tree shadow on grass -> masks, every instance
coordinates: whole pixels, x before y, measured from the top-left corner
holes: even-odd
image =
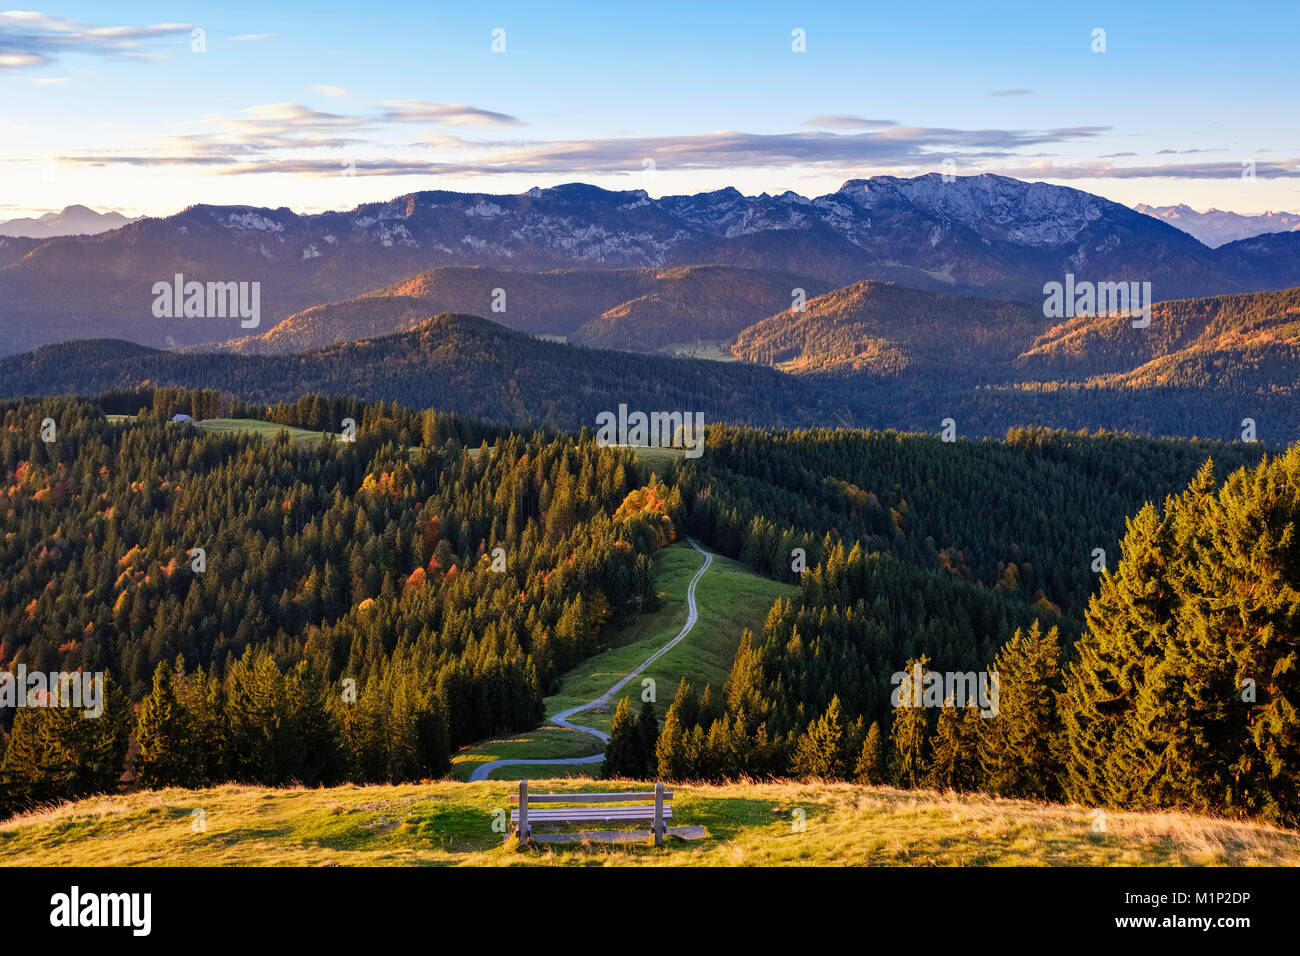
[[[778,805],[772,801],[748,798],[712,797],[702,798],[684,794],[673,798],[673,826],[704,826],[708,832],[707,842],[727,840],[747,828],[769,825],[777,818],[773,809]]]

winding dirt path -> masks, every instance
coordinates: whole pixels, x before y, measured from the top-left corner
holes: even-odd
[[[584,711],[608,705],[612,698],[629,683],[686,637],[696,624],[698,617],[695,594],[697,584],[713,562],[713,556],[700,547],[689,535],[685,540],[704,557],[704,562],[689,583],[687,590],[688,616],[683,626],[676,636],[659,648],[599,697],[589,702],[554,714],[550,719],[551,724],[593,735],[603,743],[608,743],[609,735],[601,731],[571,722],[570,718]],[[470,778],[471,782],[487,780],[493,771],[502,767],[520,765],[568,765],[601,763],[605,759],[603,751],[597,754],[581,757],[542,759],[507,759],[491,761],[476,767]]]

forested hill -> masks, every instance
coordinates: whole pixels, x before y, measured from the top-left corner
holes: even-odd
[[[560,674],[597,650],[605,626],[657,602],[650,554],[687,529],[712,548],[800,586],[768,611],[762,633],[744,633],[723,687],[678,689],[654,742],[654,775],[667,780],[797,776],[970,790],[1094,805],[1180,807],[1294,823],[1300,816],[1295,797],[1294,526],[1300,515],[1300,447],[1260,465],[1263,447],[1016,429],[1000,441],[943,441],[932,435],[829,429],[772,431],[714,424],[701,459],[657,460],[661,478],[626,450],[601,448],[585,435],[522,433],[433,411],[313,396],[262,411],[273,423],[331,431],[344,412],[360,421],[355,444],[215,433],[169,420],[173,413],[251,415],[221,393],[157,389],[85,399],[47,398],[0,402],[0,617],[0,667],[103,672],[105,720],[85,721],[63,708],[19,708],[0,761],[0,811],[115,788],[125,767],[142,786],[408,780],[444,774],[452,746],[536,726]],[[916,667],[973,674],[990,667],[1000,675],[1000,720],[936,700],[930,709],[891,702],[892,675]],[[107,406],[141,410],[129,422],[106,418]],[[1258,703],[1238,696],[1241,677],[1258,684]]]
[[[1012,363],[1046,327],[1040,308],[1020,304],[926,292],[886,282],[863,281],[811,299],[803,312],[783,311],[743,330],[731,350],[736,356],[751,362],[778,365],[792,372],[893,377],[909,375],[942,375],[948,384],[997,381],[1006,375]]]
[[[446,772],[450,749],[481,738],[536,727],[557,676],[594,651],[603,626],[656,602],[650,553],[674,539],[680,510],[678,495],[648,477],[627,450],[600,448],[587,436],[497,433],[493,448],[467,449],[460,441],[477,427],[431,411],[415,414],[382,403],[348,408],[359,417],[356,441],[314,445],[249,434],[214,434],[169,420],[173,409],[196,411],[212,397],[159,391],[131,422],[109,421],[99,405],[66,397],[0,402],[0,668],[102,674],[103,719],[85,720],[72,708],[2,708],[0,817],[9,809],[116,788],[133,734],[139,749],[131,765],[143,784],[238,780],[275,784],[421,779]],[[294,405],[270,413],[303,423]],[[329,404],[308,400],[300,410],[312,416]],[[180,735],[171,724],[178,713],[193,723]]]
[[[251,402],[291,401],[306,393],[343,394],[514,422],[577,428],[594,425],[596,415],[625,403],[633,410],[703,412],[706,422],[791,425],[848,424],[851,416],[810,385],[770,369],[742,365],[588,349],[540,340],[475,316],[441,313],[407,332],[282,356],[162,352],[114,340],[71,342],[0,360],[0,397],[102,392],[145,384],[223,389]]]
[[[950,417],[960,437],[1001,436],[1011,427],[1095,429],[1232,441],[1254,434],[1260,441],[1282,446],[1300,435],[1300,289],[1157,303],[1148,328],[1136,329],[1123,317],[1087,316],[1052,325],[1027,306],[922,292],[886,283],[866,282],[811,299],[806,312],[775,314],[742,332],[735,350],[745,361],[728,363],[600,350],[538,339],[483,318],[455,313],[424,318],[408,331],[280,355],[156,351],[117,340],[75,341],[0,359],[0,397],[30,394],[93,394],[145,384],[222,389],[249,401],[276,402],[313,392],[387,400],[509,422],[579,428],[626,402],[630,409],[703,412],[706,421],[769,427],[847,426],[935,433]],[[688,287],[700,277],[688,270],[668,285]],[[613,329],[642,308],[610,315]],[[665,304],[637,300],[652,312]]]
[[[483,267],[443,267],[426,271],[360,297],[319,305],[284,319],[260,335],[227,341],[220,348],[244,354],[273,354],[304,351],[311,348],[407,330],[429,316],[445,312],[490,315],[494,321],[523,332],[565,337],[577,344],[649,353],[676,343],[729,341],[743,328],[790,305],[793,289],[803,289],[810,295],[827,290],[828,284],[806,276],[777,271],[707,265],[662,269],[569,269],[538,273]]]

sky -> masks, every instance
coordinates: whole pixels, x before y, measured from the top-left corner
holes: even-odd
[[[577,181],[660,196],[735,187],[748,194],[794,191],[809,196],[835,191],[846,179],[949,171],[962,175],[990,172],[1072,186],[1124,203],[1177,204],[1242,212],[1300,211],[1300,70],[1294,59],[1300,3],[1111,2],[943,2],[549,3],[323,2],[121,3],[100,0],[0,13],[0,219],[43,213],[75,203],[137,215],[166,215],[198,202],[294,208],[301,212],[341,209],[425,189],[510,193]]]

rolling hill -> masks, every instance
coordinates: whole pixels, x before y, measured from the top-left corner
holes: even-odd
[[[944,381],[997,381],[1043,326],[1042,310],[1020,304],[923,292],[889,283],[865,281],[813,298],[803,313],[782,312],[745,329],[732,347],[733,354],[747,361],[778,366],[790,372],[893,377],[908,375],[941,375]]]
[[[647,352],[698,338],[725,343],[747,325],[789,304],[793,288],[803,288],[809,296],[825,290],[825,284],[809,277],[720,266],[685,267],[673,269],[575,269],[536,273],[491,268],[455,266],[429,270],[354,299],[314,307],[291,316],[263,334],[232,341],[225,347],[243,354],[285,353],[405,330],[434,314],[456,312],[483,315],[519,331],[561,337],[590,346]]]
[[[79,341],[0,359],[0,391],[3,395],[89,393],[146,384],[212,388],[233,391],[250,402],[292,400],[307,392],[353,395],[513,422],[528,422],[576,428],[595,425],[595,415],[627,403],[630,409],[703,412],[707,423],[722,421],[808,425],[847,421],[847,413],[823,399],[809,384],[775,371],[750,366],[588,349],[539,340],[476,316],[442,314],[401,333],[280,356],[246,356],[223,353],[164,352],[119,341]]]

